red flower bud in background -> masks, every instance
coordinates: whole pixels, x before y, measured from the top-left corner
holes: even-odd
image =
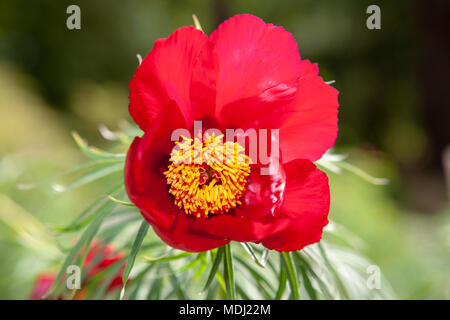
[[[36,277],[32,291],[29,298],[31,300],[40,300],[48,291],[51,287],[56,278],[56,274],[52,272],[43,272]]]
[[[124,258],[124,252],[117,251],[114,246],[94,239],[91,244],[90,248],[83,262],[83,268],[88,270],[86,279],[83,280],[81,287],[74,297],[74,300],[80,300],[84,299],[87,293],[86,287],[89,283],[91,279],[101,272],[110,267]],[[51,287],[56,279],[57,274],[52,272],[43,272],[37,276],[31,293],[29,299],[34,300],[41,300]],[[121,270],[108,285],[107,292],[110,292],[122,286],[122,274],[125,267],[124,263]],[[65,296],[61,296],[57,299],[65,299]]]

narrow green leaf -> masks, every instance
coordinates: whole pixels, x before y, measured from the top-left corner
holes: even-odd
[[[125,260],[126,259],[121,259],[112,265],[108,267],[105,273],[100,282],[100,284],[96,289],[92,296],[88,299],[91,300],[98,300],[102,298],[106,292],[108,287],[116,276],[119,274],[120,270],[122,267]]]
[[[243,259],[241,257],[237,256],[235,258],[239,263],[239,264],[247,270],[255,281],[256,281],[257,286],[261,289],[267,299],[270,300],[272,299],[272,295],[267,291],[266,286],[272,291],[274,291],[274,289],[270,283],[259,271],[254,268]]]
[[[76,132],[74,131],[73,130],[72,135],[77,145],[80,149],[87,157],[95,159],[125,159],[125,154],[117,154],[111,153],[98,149],[99,148],[89,146],[86,141],[82,139],[80,135]]]
[[[76,179],[70,183],[66,185],[57,184],[53,185],[53,189],[58,192],[65,192],[82,186],[113,173],[123,170],[124,163],[115,163],[90,172]]]
[[[95,215],[89,215],[81,221],[67,226],[52,226],[51,228],[59,232],[71,232],[78,231],[87,226],[95,217]]]
[[[141,280],[147,275],[147,274],[150,270],[154,268],[156,265],[152,264],[154,265],[148,265],[133,278],[130,281],[129,287],[130,286],[134,285],[134,288],[127,298],[129,300],[135,300],[137,299],[137,295],[140,289],[145,282]],[[122,300],[124,298],[121,291],[120,299]]]
[[[149,243],[142,244],[141,249],[142,250],[146,250],[159,247],[165,247],[166,245],[165,243],[161,241],[156,240]]]
[[[215,276],[221,261],[224,254],[224,249],[225,248],[221,247],[217,250],[217,253],[214,260],[213,265],[210,272],[206,283],[201,293],[205,292],[209,287],[213,280]]]
[[[137,300],[137,296],[140,289],[143,284],[142,280],[141,282],[137,282],[137,283],[134,288],[131,292],[127,298],[129,300]],[[124,297],[123,296],[121,292],[120,298],[122,301]]]
[[[239,284],[236,284],[236,290],[239,295],[242,299],[247,300],[251,300],[250,298],[242,288]]]
[[[335,165],[354,174],[359,177],[368,182],[375,185],[385,185],[389,184],[389,180],[385,178],[377,178],[372,176],[363,170],[349,163],[342,161],[340,161],[334,162]]]
[[[252,259],[253,261],[257,263],[257,265],[263,268],[266,266],[261,262],[253,248],[250,244],[242,242],[239,242]]]
[[[283,265],[283,258],[281,254],[280,255],[280,268],[279,285],[275,298],[275,300],[279,300],[281,299],[286,288],[287,276],[286,272],[286,268]]]
[[[131,143],[134,137],[139,135],[141,134],[137,134],[130,137],[128,135],[121,131],[114,131],[110,130],[107,126],[103,124],[99,124],[98,129],[103,138],[107,140],[114,141],[119,141],[122,145],[129,146]],[[139,58],[141,63],[142,61],[142,57],[138,54],[137,53],[138,60]]]
[[[106,248],[104,247],[100,250],[99,250],[93,258],[87,265],[83,265],[81,280],[81,282],[82,282],[88,278],[89,272],[95,268],[102,260],[107,258],[106,254],[105,256],[103,250]],[[76,263],[80,265],[83,259],[81,259],[82,260]],[[78,257],[78,259],[84,255],[80,254]],[[86,251],[84,252],[88,251],[90,250],[84,250]]]
[[[36,183],[26,184],[17,184],[17,188],[21,190],[26,190],[33,189],[38,187],[52,182],[56,180],[84,170],[91,169],[100,166],[110,165],[112,164],[123,163],[123,160],[101,160],[95,161],[87,162],[75,167],[71,168],[53,176],[47,178]]]
[[[298,284],[298,280],[295,268],[290,253],[285,252],[279,253],[282,257],[283,266],[285,269],[288,276],[288,280],[290,285],[292,295],[295,301],[300,299],[299,294]]]
[[[191,260],[191,261],[177,270],[176,271],[177,273],[181,273],[185,272],[194,267],[200,262],[202,257],[205,253],[206,252],[202,252],[198,254]]]
[[[298,268],[300,271],[302,275],[304,285],[307,292],[311,300],[317,300],[317,296],[316,291],[313,287],[308,275],[306,271],[303,267],[304,266],[299,265]]]
[[[321,290],[321,292],[325,297],[325,298],[330,300],[335,298],[331,292],[329,288],[327,282],[326,284],[322,277],[317,274],[310,262],[307,258],[308,258],[304,251],[304,250],[301,252],[295,252],[294,255],[298,262],[303,265],[309,275],[315,279],[319,286]]]
[[[323,247],[322,243],[318,242],[318,246],[320,253],[322,256],[328,267],[331,271],[336,281],[338,288],[342,295],[344,299],[349,299],[349,295],[345,286],[337,271],[333,265],[329,260],[325,250]]]
[[[119,204],[127,206],[135,207],[135,205],[131,202],[123,201],[115,198],[111,195],[108,195],[107,198],[112,201],[117,203],[118,204]]]
[[[153,258],[145,256],[143,257],[150,262],[164,262],[171,261],[179,259],[184,258],[193,254],[194,253],[188,252],[183,252],[181,253],[176,255],[170,256],[164,256],[157,258]]]
[[[199,20],[195,14],[192,14],[193,22],[194,20],[194,25],[197,30],[203,31],[200,23]]]
[[[218,292],[220,288],[220,284],[217,282],[213,282],[215,283],[212,283],[208,290],[206,295],[205,300],[216,300],[218,295]]]
[[[72,221],[68,226],[53,226],[52,229],[62,232],[78,231],[87,225],[95,216],[98,211],[97,209],[102,205],[107,202],[107,199],[103,197],[100,197],[92,203],[84,210],[79,214],[77,218]],[[116,186],[107,193],[109,194],[115,194],[123,189],[123,184],[121,183],[120,185]],[[91,214],[94,210],[94,214],[90,215]]]
[[[178,280],[172,269],[169,264],[168,268],[170,272],[169,277],[169,279],[173,288],[174,291],[178,298],[179,299],[184,300],[188,299],[187,298],[184,293],[183,289],[182,289]]]
[[[232,245],[228,244],[224,246],[225,248],[224,270],[224,277],[226,286],[227,298],[230,300],[235,300],[236,298],[235,281],[234,276],[233,263],[231,251],[231,246]]]
[[[265,266],[267,262],[270,250],[266,248],[265,247],[261,257],[260,261],[263,266]]]
[[[91,242],[98,230],[105,217],[110,213],[115,204],[111,202],[107,202],[99,209],[99,213],[89,225],[67,256],[51,288],[45,296],[53,295],[56,291],[56,289],[59,285],[65,273],[68,266],[73,263],[75,257],[79,254],[79,259],[82,259],[80,254],[84,245],[84,255],[86,255],[89,249]]]
[[[137,234],[129,254],[126,266],[124,270],[122,278],[123,284],[123,286],[121,294],[121,298],[123,298],[124,291],[127,283],[130,272],[134,265],[136,257],[141,247],[143,241],[148,231],[149,227],[149,225],[147,221],[143,220]]]
[[[193,276],[194,279],[199,279],[204,273],[207,267],[208,266],[206,253],[204,252],[206,254],[202,255],[198,255],[198,256],[200,263],[200,264],[197,270]]]
[[[150,289],[148,293],[147,298],[149,300],[159,300],[161,296],[161,292],[163,288],[162,283],[163,285],[163,278],[159,277],[156,277],[150,284],[149,282]],[[161,266],[163,265],[158,265],[155,271],[153,272],[158,276],[161,272]]]
[[[222,289],[223,294],[224,298],[227,297],[227,293],[225,281],[221,274],[220,273],[216,273],[216,277],[221,289]]]

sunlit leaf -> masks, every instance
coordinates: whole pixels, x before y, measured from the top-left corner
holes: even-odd
[[[128,206],[135,207],[135,205],[134,204],[130,202],[124,201],[117,199],[110,195],[108,195],[107,198],[112,201],[118,204],[125,205],[123,206]]]
[[[269,282],[260,272],[261,269],[257,270],[254,268],[243,259],[242,258],[237,256],[235,259],[237,261],[245,268],[245,270],[249,272],[250,276],[255,280],[256,284],[258,287],[263,293],[267,300],[268,299],[272,299],[273,292],[274,290]],[[267,289],[268,287],[271,291],[270,293]],[[264,272],[264,270],[261,271]]]
[[[105,166],[90,172],[78,178],[71,182],[66,185],[57,184],[53,185],[53,189],[57,192],[65,192],[77,188],[94,181],[109,175],[113,173],[118,172],[123,170],[123,163],[116,163],[111,165]]]
[[[74,131],[72,135],[76,143],[83,153],[87,156],[94,159],[125,159],[125,154],[117,154],[111,153],[98,149],[99,148],[89,146],[86,141],[84,141],[78,133]]]
[[[224,247],[221,247],[217,249],[217,252],[207,280],[202,292],[205,292],[209,287],[212,281],[215,277],[219,266],[224,255]]]
[[[264,263],[258,258],[256,252],[255,252],[250,244],[242,242],[240,242],[240,243],[253,260],[255,262],[261,267],[264,268],[265,266],[265,260],[264,258]]]
[[[148,222],[144,220],[142,222],[131,249],[124,272],[123,273],[122,279],[123,283],[123,288],[121,294],[121,298],[123,298],[124,291],[127,283],[130,272],[134,265],[136,257],[141,247],[144,238],[148,231],[149,227],[149,226]]]
[[[62,172],[58,174],[45,179],[36,183],[26,184],[17,184],[17,188],[21,190],[27,190],[36,188],[50,183],[61,178],[66,177],[85,170],[92,169],[97,167],[101,167],[114,164],[123,163],[123,160],[118,160],[112,159],[114,160],[108,159],[110,160],[100,160],[87,162],[78,166],[69,169]]]

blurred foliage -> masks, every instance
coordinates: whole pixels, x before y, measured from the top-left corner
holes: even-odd
[[[325,80],[336,80],[335,86],[340,92],[340,129],[336,150],[349,153],[350,162],[377,176],[389,177],[391,183],[387,186],[373,186],[349,173],[335,174],[329,172],[332,194],[332,209],[330,217],[354,232],[361,239],[360,250],[379,266],[399,298],[450,298],[450,253],[450,211],[432,196],[440,192],[431,192],[418,181],[419,193],[430,199],[438,212],[432,216],[424,215],[409,207],[405,210],[406,189],[410,187],[404,169],[419,165],[428,154],[430,138],[420,118],[420,91],[417,69],[416,1],[382,1],[382,30],[372,31],[365,29],[366,9],[373,1],[315,1],[309,0],[247,1],[156,1],[130,0],[114,5],[105,0],[51,1],[2,0],[0,6],[0,110],[4,116],[0,118],[0,216],[17,217],[16,223],[0,223],[0,298],[24,298],[28,296],[34,276],[41,270],[57,270],[54,247],[40,243],[43,239],[29,237],[30,230],[48,231],[50,226],[65,225],[116,181],[120,173],[60,195],[49,187],[18,191],[17,184],[33,183],[85,162],[70,136],[75,129],[96,145],[108,148],[112,145],[102,140],[96,128],[103,122],[114,129],[120,127],[121,120],[130,120],[127,110],[128,82],[137,66],[136,54],[146,55],[151,49],[156,38],[168,36],[176,27],[192,24],[191,14],[196,12],[206,33],[210,33],[223,19],[238,13],[252,13],[271,23],[284,26],[297,39],[302,57],[320,63],[320,72]],[[67,5],[77,3],[82,9],[82,30],[71,31],[65,27]]]

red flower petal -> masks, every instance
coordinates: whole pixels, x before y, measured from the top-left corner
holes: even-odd
[[[128,150],[124,173],[125,186],[129,198],[137,207],[141,209],[143,216],[151,223],[159,224],[165,228],[169,228],[174,223],[175,215],[177,211],[172,199],[169,196],[166,182],[163,173],[167,168],[171,151],[173,146],[171,139],[171,134],[174,129],[182,127],[183,121],[182,116],[173,102],[164,111],[159,123],[155,125],[140,138],[136,137]]]
[[[279,113],[274,108],[282,106],[293,99],[296,88],[296,83],[300,70],[300,57],[295,39],[281,27],[277,27],[271,24],[266,24],[260,19],[251,15],[238,15],[227,20],[223,23],[211,34],[210,39],[213,44],[218,59],[216,93],[216,116],[227,128],[238,127],[242,128],[245,123],[266,115],[269,111],[275,118]]]
[[[212,217],[208,219],[198,219],[192,222],[192,226],[193,230],[202,230],[203,232],[211,235],[223,237],[224,239],[243,242],[254,241],[258,241],[268,236],[286,228],[289,224],[291,220],[284,218],[277,218],[276,217],[261,214],[267,210],[263,205],[256,205],[245,209],[239,209],[225,214]]]
[[[314,161],[320,158],[326,150],[333,146],[337,136],[338,126],[338,91],[324,82],[322,78],[318,76],[318,67],[305,59],[302,63],[302,72],[297,87],[295,99],[289,107],[289,117],[280,128],[280,146],[283,158],[283,162],[288,162],[295,159],[307,159]]]
[[[265,247],[279,251],[294,251],[299,250],[308,245],[320,241],[323,227],[327,225],[330,201],[330,197],[328,179],[325,173],[316,168],[314,164],[307,160],[296,160],[288,163],[284,166],[287,178],[283,205],[281,209],[282,212],[280,216],[291,219],[289,226],[286,229],[264,239],[262,243]]]
[[[128,153],[125,170],[125,183],[128,194],[158,235],[171,246],[188,251],[204,251],[224,244],[231,240],[261,242],[268,247],[282,251],[297,250],[320,239],[322,228],[326,225],[329,206],[329,190],[326,176],[309,161],[317,160],[335,142],[337,131],[337,91],[324,83],[315,65],[300,59],[296,42],[291,35],[282,28],[267,24],[252,15],[240,15],[227,20],[208,38],[201,32],[191,27],[178,29],[167,39],[158,40],[153,49],[138,69],[130,85],[130,114],[145,132],[144,137],[135,139]],[[169,156],[173,144],[170,140],[171,129],[184,127],[191,129],[194,120],[205,120],[206,127],[227,128],[279,128],[282,157],[286,165],[287,183],[282,167],[275,175],[262,176],[253,171],[241,206],[223,215],[200,219],[189,216],[175,206],[169,192],[163,172],[167,169]]]
[[[183,27],[178,29],[169,38],[157,40],[152,50],[142,62],[130,83],[130,101],[129,110],[132,117],[142,130],[147,131],[158,122],[170,102],[174,101],[188,124],[198,116],[202,116],[206,113],[212,114],[213,106],[209,102],[214,91],[212,87],[213,79],[212,57],[209,53],[211,49],[208,43],[208,37],[202,32],[192,27]],[[203,106],[210,110],[202,110]]]
[[[191,223],[192,223],[199,219],[192,216],[187,216],[181,209],[177,216],[176,222],[169,231],[163,229],[154,224],[152,226],[154,230],[162,240],[172,247],[182,250],[192,252],[200,252],[213,249],[227,244],[229,240],[214,236],[195,229],[191,228]]]

